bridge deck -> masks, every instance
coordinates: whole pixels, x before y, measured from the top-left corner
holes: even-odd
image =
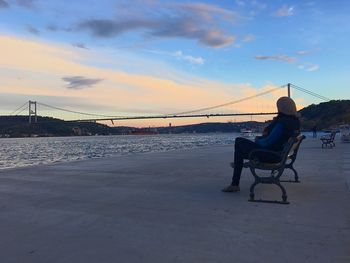
[[[287,185],[291,205],[260,204],[247,202],[250,182],[254,179],[247,170],[243,173],[241,192],[234,194],[221,193],[220,189],[230,180],[231,170],[228,164],[232,157],[232,147],[211,147],[184,151],[128,156],[1,171],[0,176],[0,198],[1,202],[0,225],[0,247],[1,261],[7,263],[16,262],[58,262],[218,262],[312,262],[323,263],[350,262],[350,194],[349,190],[350,168],[350,145],[338,143],[335,149],[320,149],[320,142],[309,138],[302,146],[296,164],[302,183]],[[257,193],[269,197],[280,192],[274,192],[269,185],[257,188]]]

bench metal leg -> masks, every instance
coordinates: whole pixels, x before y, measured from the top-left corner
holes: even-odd
[[[290,168],[294,173],[295,182],[300,183],[298,175],[298,173],[294,168],[292,165]]]
[[[254,183],[251,185],[250,190],[250,199],[247,201],[254,202],[274,203],[283,204],[290,204],[287,200],[287,196],[285,188],[280,184],[280,180],[279,179],[283,172],[283,170],[279,171],[277,176],[265,177],[261,177],[257,175],[255,169],[251,167],[251,171],[255,179]],[[261,184],[274,184],[278,186],[281,189],[282,193],[282,201],[272,200],[266,200],[258,199],[260,200],[255,200],[255,194],[254,192],[256,185]]]
[[[252,200],[250,199],[247,201],[252,202],[263,203],[267,203],[282,204],[291,204],[287,201],[283,201],[271,200],[261,200],[263,199],[255,200],[256,199]]]
[[[292,165],[289,165],[285,168],[290,169],[293,171],[294,175],[294,181],[292,180],[278,180],[281,182],[285,182],[296,183],[300,183],[299,176],[298,178],[298,173]]]
[[[283,199],[282,203],[289,204],[289,202],[287,202],[287,196],[285,188],[281,185],[279,181],[275,182],[275,184],[281,189],[282,193],[282,201]]]
[[[254,196],[255,196],[254,191],[256,185],[260,183],[257,181],[256,181],[251,185],[250,190],[250,197],[249,201],[255,201]]]

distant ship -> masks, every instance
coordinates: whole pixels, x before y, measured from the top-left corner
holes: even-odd
[[[241,132],[240,136],[247,138],[251,138],[256,136],[255,135],[251,129],[241,129],[240,133]]]
[[[349,124],[339,125],[340,135],[341,141],[346,142],[350,142],[350,126]]]

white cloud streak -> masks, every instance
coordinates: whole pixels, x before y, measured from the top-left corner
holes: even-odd
[[[262,56],[261,55],[253,57],[258,60],[272,60],[285,62],[290,63],[292,63],[296,61],[296,58],[285,55],[268,56]]]
[[[298,66],[299,69],[304,70],[309,72],[313,72],[319,70],[319,65],[315,64],[302,64]]]
[[[242,39],[243,42],[250,42],[254,40],[255,38],[256,37],[252,34],[247,34],[249,35],[245,35]]]
[[[177,58],[177,59],[186,61],[193,64],[202,65],[205,63],[205,59],[201,57],[195,57],[191,55],[184,54],[183,51],[179,50],[174,52],[169,52],[157,50],[147,50],[145,49],[146,52],[155,54],[169,56]]]
[[[174,56],[178,58],[189,62],[193,64],[203,65],[205,61],[202,57],[194,57],[190,55],[186,55],[181,51],[176,51],[174,54]]]
[[[294,15],[295,9],[295,7],[293,6],[289,6],[285,5],[283,6],[274,13],[275,16],[280,17],[285,17]]]
[[[311,72],[319,70],[319,65],[313,65],[311,66],[306,69],[307,71]]]

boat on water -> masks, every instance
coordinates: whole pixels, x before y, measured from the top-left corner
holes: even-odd
[[[255,137],[255,133],[250,129],[241,129],[240,133],[241,132],[240,136],[243,137],[247,138],[251,138]]]
[[[343,124],[345,125],[340,125],[339,127],[340,133],[340,137],[341,141],[346,142],[350,142],[350,124]]]

